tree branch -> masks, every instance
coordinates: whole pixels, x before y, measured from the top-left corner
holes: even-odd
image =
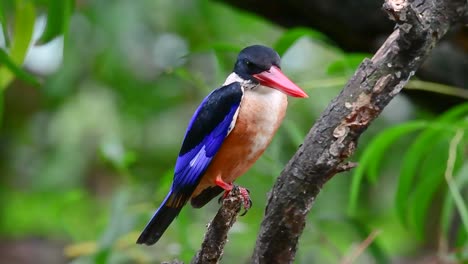
[[[400,91],[419,67],[432,49],[453,23],[461,20],[467,9],[467,0],[387,0],[384,5],[384,9],[397,24],[396,28],[372,59],[365,59],[342,91],[329,105],[307,135],[304,143],[285,167],[270,193],[265,217],[262,223],[251,263],[290,263],[294,261],[298,240],[304,229],[306,216],[323,185],[337,173],[343,170],[343,162],[354,153],[360,136],[385,107]]]
[[[223,199],[223,203],[215,217],[209,225],[203,242],[200,250],[191,261],[192,264],[205,264],[218,263],[223,254],[223,250],[227,240],[227,233],[235,222],[243,203],[243,198],[238,188],[234,187],[225,199]]]

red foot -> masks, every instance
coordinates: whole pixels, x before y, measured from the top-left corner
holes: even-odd
[[[218,202],[220,203],[228,196],[232,190],[236,189],[238,189],[242,200],[243,206],[245,210],[241,215],[243,217],[252,206],[252,201],[250,198],[250,193],[248,189],[235,185],[234,185],[231,191],[227,191],[227,189],[219,199]]]
[[[221,177],[218,176],[215,180],[216,185],[217,185],[225,190],[224,194],[222,195],[218,201],[219,202],[220,202],[226,198],[233,189],[234,188],[238,188],[240,195],[242,198],[243,205],[245,210],[241,215],[241,216],[245,215],[252,205],[252,201],[251,201],[249,193],[250,193],[248,189],[229,183],[224,182]]]
[[[250,191],[247,189],[243,187],[237,186],[238,187],[243,200],[243,203],[245,211],[240,215],[243,216],[247,213],[247,212],[252,206],[252,201],[250,198]]]

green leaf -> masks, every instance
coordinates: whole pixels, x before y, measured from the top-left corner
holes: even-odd
[[[434,196],[441,187],[446,189],[448,184],[450,196],[454,201],[462,220],[462,228],[464,232],[468,232],[468,212],[465,203],[454,180],[447,180],[447,185],[443,183],[446,169],[449,158],[449,152],[452,145],[452,140],[458,136],[460,141],[463,134],[458,133],[462,131],[462,127],[455,133],[446,133],[447,137],[443,138],[441,144],[433,146],[425,156],[425,161],[422,167],[423,184],[417,184],[411,200],[414,202],[409,206],[408,214],[410,215],[410,223],[420,239],[424,239],[425,231],[425,224],[430,216],[428,210],[434,200]],[[454,174],[461,168],[464,158],[465,145],[459,141],[452,147],[456,147],[454,155],[450,158],[454,158],[452,172]],[[447,214],[444,207],[442,217]],[[442,223],[445,221],[442,219]]]
[[[0,92],[0,129],[2,124],[3,119],[4,105],[4,96],[3,92]]]
[[[390,128],[381,133],[371,142],[362,155],[359,162],[359,165],[356,169],[352,179],[348,210],[349,214],[354,214],[357,208],[359,191],[360,191],[360,185],[364,175],[367,172],[369,179],[373,182],[375,182],[378,176],[379,166],[386,152],[385,151],[393,142],[404,135],[426,127],[428,122],[422,121],[414,121]]]
[[[453,133],[440,133],[443,134],[438,142],[433,141],[430,149],[427,149],[426,152],[418,153],[420,157],[424,157],[425,161],[420,164],[419,168],[421,177],[419,177],[417,182],[413,185],[411,194],[406,199],[405,205],[409,228],[415,232],[417,237],[422,241],[425,238],[427,223],[433,222],[427,219],[430,218],[439,218],[439,215],[430,215],[428,210],[433,202],[435,194],[441,189],[445,187],[443,183],[444,177],[445,166],[448,156],[448,142]]]
[[[23,1],[17,0],[16,10],[15,15],[15,24],[13,34],[12,45],[10,51],[10,56],[14,63],[21,65],[23,62],[30,44],[33,32],[36,17],[34,5],[29,1]]]
[[[38,80],[32,75],[17,66],[10,58],[6,52],[2,49],[0,49],[0,63],[3,64],[17,77],[30,84],[34,86],[39,86],[40,84]]]
[[[456,214],[454,208],[454,201],[451,193],[447,192],[445,195],[443,208],[442,209],[442,217],[441,222],[442,230],[447,237],[450,231],[450,227],[452,223],[453,218]],[[468,184],[468,163],[466,160],[462,167],[454,178],[455,180],[455,184],[460,191],[464,186]]]
[[[405,135],[424,128],[430,124],[426,121],[414,121],[406,123],[390,128],[385,131],[374,140],[369,147],[371,152],[370,157],[369,163],[367,167],[367,172],[368,180],[374,183],[376,182],[379,175],[380,166],[384,157],[386,154],[385,150],[393,143],[400,138]]]
[[[309,37],[313,39],[324,41],[328,41],[328,39],[325,35],[320,32],[306,28],[295,28],[290,30],[289,30],[284,34],[283,34],[277,42],[273,45],[275,50],[279,53],[280,56],[284,55],[285,52],[300,38],[305,36]]]
[[[29,1],[21,1],[16,1],[15,15],[15,20],[13,34],[13,38],[11,42],[10,53],[9,57],[14,65],[22,65],[31,40],[35,21],[35,10],[33,4]],[[9,83],[13,80],[13,73],[8,69],[3,66],[0,70],[0,91],[6,88]]]
[[[404,157],[398,184],[396,196],[396,205],[397,213],[402,222],[405,224],[407,223],[407,200],[413,187],[413,180],[418,173],[421,161],[424,156],[420,153],[427,153],[433,146],[433,142],[439,142],[440,138],[445,136],[441,132],[448,129],[450,125],[449,123],[467,114],[468,112],[468,103],[466,103],[453,108],[440,116],[436,121],[438,124],[448,124],[446,125],[430,126],[418,136],[414,142],[409,148]]]
[[[46,43],[50,41],[60,35],[66,33],[71,15],[72,15],[74,4],[74,0],[50,0],[48,6],[47,22],[46,27],[43,34],[39,39],[39,43]]]
[[[5,40],[5,42],[7,49],[10,45],[10,37],[8,34],[8,27],[7,14],[12,10],[14,10],[15,2],[16,1],[10,1],[0,0],[0,24],[2,24],[3,36]]]
[[[448,182],[449,190],[446,194],[444,200],[441,223],[442,229],[445,235],[449,237],[451,232],[450,228],[455,218],[459,216],[464,224],[460,226],[460,237],[465,238],[468,233],[468,210],[465,202],[459,190],[463,190],[463,189],[468,183],[468,162],[465,160],[463,165],[456,173],[453,178],[453,182]],[[464,152],[465,144],[461,143],[459,144],[457,154],[457,160],[462,161],[467,157],[464,156]],[[455,210],[455,202],[457,205],[458,210]],[[465,235],[463,236],[463,232]],[[459,246],[462,244],[458,244]]]

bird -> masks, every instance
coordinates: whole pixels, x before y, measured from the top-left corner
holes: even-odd
[[[152,245],[156,243],[189,200],[193,208],[200,208],[224,191],[224,197],[236,186],[232,183],[253,165],[264,152],[278,129],[285,115],[287,106],[287,96],[302,98],[308,98],[307,94],[287,77],[281,70],[280,63],[280,57],[274,49],[261,45],[252,45],[241,50],[237,57],[233,71],[227,78],[222,86],[212,91],[200,104],[189,122],[175,166],[173,182],[167,195],[138,238],[137,244]],[[251,204],[248,190],[240,186],[240,192],[244,198],[244,206],[247,211]]]

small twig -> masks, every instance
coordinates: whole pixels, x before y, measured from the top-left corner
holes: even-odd
[[[453,96],[465,99],[468,99],[468,90],[463,88],[437,83],[419,80],[411,80],[405,87],[406,89],[419,90],[437,93],[446,95]]]
[[[444,84],[427,81],[416,79],[408,81],[404,88],[406,90],[417,90],[439,94],[457,97],[465,99],[468,99],[468,90],[455,86]],[[332,87],[336,87],[343,86],[348,82],[348,77],[337,77],[333,78],[328,78],[317,80],[308,81],[302,82],[297,83],[302,87],[314,87],[315,90],[320,89],[326,89]]]
[[[224,247],[227,241],[227,236],[228,232],[235,222],[239,213],[243,203],[243,199],[238,188],[233,188],[226,198],[223,200],[222,205],[218,212],[210,224],[208,225],[208,229],[205,235],[201,248],[191,262],[193,264],[203,264],[218,263],[223,254]]]
[[[453,178],[453,172],[456,160],[457,153],[457,149],[458,145],[463,138],[464,132],[462,129],[458,129],[450,143],[449,152],[447,163],[447,167],[445,173],[445,178],[447,182],[450,192],[457,208],[460,214],[465,230],[468,231],[468,211],[465,205],[464,199],[460,193],[455,182]]]
[[[358,166],[358,163],[354,162],[345,162],[343,163],[338,165],[336,169],[336,171],[337,173],[349,171],[354,168]]]
[[[374,231],[370,233],[368,237],[362,242],[358,245],[358,247],[354,250],[350,256],[346,256],[341,263],[342,264],[350,264],[354,262],[370,245],[381,232],[380,230],[374,230]]]

